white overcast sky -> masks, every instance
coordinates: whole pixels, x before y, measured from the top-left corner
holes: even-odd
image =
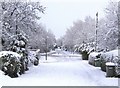
[[[42,4],[46,7],[45,13],[46,14],[42,15],[41,21],[46,27],[48,29],[52,30],[56,37],[57,38],[59,38],[65,34],[67,27],[68,29],[71,25],[72,27],[73,22],[77,20],[85,20],[83,19],[87,16],[90,16],[94,18],[95,18],[96,11],[97,12],[99,12],[99,18],[105,17],[104,16],[104,9],[107,5],[109,0],[41,0]]]

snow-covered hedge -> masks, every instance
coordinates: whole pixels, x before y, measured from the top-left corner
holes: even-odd
[[[94,44],[95,43],[84,43],[80,45],[76,45],[74,46],[75,50],[76,51],[81,53],[82,55],[82,59],[84,60],[88,60],[88,57],[90,53],[94,51],[94,46],[93,48]]]
[[[84,43],[80,45],[75,45],[74,47],[76,52],[77,51],[81,53],[85,51],[88,52],[89,55],[94,49],[94,43]]]
[[[23,74],[23,73],[26,68],[27,67],[22,65],[26,65],[24,59],[23,55],[19,54],[15,52],[9,51],[1,51],[0,54],[0,70],[2,70],[5,74],[6,75],[10,76],[12,78],[17,77],[22,74]],[[40,51],[38,50],[36,51],[30,51],[29,54],[28,60],[29,60],[28,64],[31,65],[31,64],[34,65],[32,64],[37,65],[39,64],[39,57],[40,57],[38,53]]]
[[[97,52],[93,52],[89,54],[89,60],[88,58],[89,64],[94,65],[95,65],[95,59],[100,59],[100,56],[101,54]]]
[[[18,77],[21,70],[20,68],[21,66],[20,62],[21,56],[18,54],[14,52],[8,51],[1,51],[0,54],[0,69],[6,74],[4,75],[8,75],[13,78],[14,77]]]

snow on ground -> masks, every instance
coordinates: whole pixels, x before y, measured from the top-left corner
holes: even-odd
[[[40,64],[37,66],[32,66],[29,71],[26,71],[26,73],[17,78],[11,78],[2,74],[4,73],[0,71],[0,85],[5,86],[118,86],[118,79],[116,78],[106,78],[106,73],[102,71],[101,71],[99,67],[95,67],[88,64],[88,61],[85,61],[81,60],[81,57],[63,57],[65,56],[58,57],[48,56],[48,60],[46,61],[44,56],[42,56],[40,60]]]
[[[72,52],[64,51],[60,49],[56,49],[55,52],[50,55],[50,56],[57,57],[82,57],[80,56],[82,55],[78,54]],[[52,50],[52,52],[53,52],[53,51]]]

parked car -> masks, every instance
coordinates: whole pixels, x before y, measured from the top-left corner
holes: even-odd
[[[32,65],[38,66],[37,65],[39,64],[40,52],[39,54],[40,50],[38,49],[36,50],[29,50],[28,59],[29,57],[29,66]]]

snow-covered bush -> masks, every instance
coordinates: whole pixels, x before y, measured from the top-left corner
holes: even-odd
[[[8,51],[1,51],[0,54],[0,69],[6,74],[4,75],[8,75],[13,78],[16,77],[18,77],[19,74],[21,69],[20,68],[21,64],[20,63],[21,56],[18,54],[14,52]]]
[[[101,54],[97,52],[93,52],[89,54],[89,58],[88,61],[89,59],[89,64],[94,65],[95,65],[95,61],[96,59],[100,60],[100,56]]]
[[[88,57],[91,52],[94,51],[94,44],[92,43],[84,43],[79,46],[75,46],[75,51],[77,51],[81,53],[82,55],[82,59],[84,60],[88,60]]]
[[[3,50],[8,51],[12,51],[18,53],[21,57],[20,61],[21,63],[21,69],[20,73],[23,74],[27,69],[28,71],[28,65],[27,67],[28,63],[28,52],[27,47],[28,39],[27,35],[23,32],[22,31],[18,31],[17,34],[11,35],[9,35],[6,39],[6,35],[4,36],[2,36],[2,40],[4,40],[3,44],[2,42],[3,48]]]

